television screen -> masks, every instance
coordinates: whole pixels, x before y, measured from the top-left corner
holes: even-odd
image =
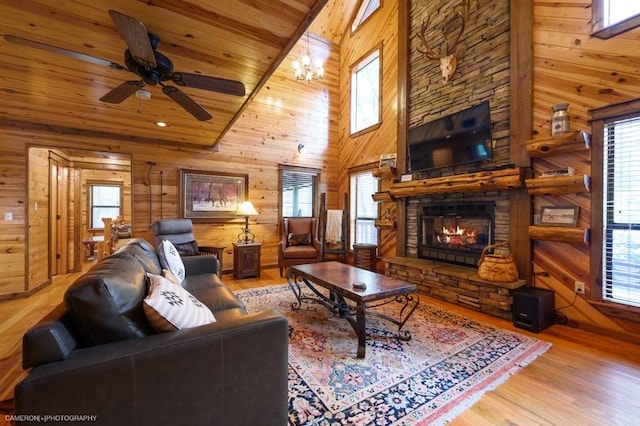
[[[493,159],[490,110],[489,101],[480,104],[411,129],[408,131],[409,164],[412,172],[476,162]]]

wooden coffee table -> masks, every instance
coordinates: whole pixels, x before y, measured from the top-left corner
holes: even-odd
[[[321,304],[334,314],[346,319],[352,326],[358,338],[358,345],[357,356],[362,359],[365,355],[365,323],[366,315],[373,315],[389,321],[398,327],[397,337],[405,342],[411,339],[411,333],[402,329],[405,324],[419,304],[419,299],[411,294],[416,291],[416,285],[373,272],[337,262],[333,261],[300,265],[290,267],[287,278],[289,286],[298,300],[291,305],[294,310],[300,309],[303,301]],[[398,318],[393,318],[378,312],[366,310],[392,302],[403,304]],[[366,283],[365,289],[354,288],[353,283]],[[317,288],[322,287],[330,291],[327,297]],[[302,284],[311,291],[312,295],[305,294]],[[347,303],[348,299],[356,304]]]

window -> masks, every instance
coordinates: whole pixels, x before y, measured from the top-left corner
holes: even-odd
[[[121,204],[122,200],[121,195],[122,193],[120,185],[106,184],[89,184],[89,221],[91,229],[104,229],[104,223],[101,218],[111,218],[115,219],[121,215]]]
[[[596,279],[596,286],[602,290],[591,296],[597,301],[611,302],[632,307],[640,307],[640,206],[637,202],[637,195],[640,191],[640,169],[638,165],[640,161],[640,100],[634,102],[607,107],[592,111],[593,119],[593,182],[602,182],[602,186],[593,195],[592,225],[594,234],[592,249],[592,274]]]
[[[607,39],[624,32],[640,26],[640,2],[627,0],[593,0],[592,5],[592,9],[593,35],[603,39]]]
[[[378,191],[378,182],[370,170],[351,173],[350,178],[350,237],[349,248],[353,250],[353,244],[378,244],[378,232],[375,224],[378,214],[378,208],[377,203],[373,200],[372,195]]]
[[[354,32],[377,10],[381,7],[381,0],[362,0],[353,20],[351,27],[351,31]]]
[[[315,169],[293,168],[281,166],[281,172],[280,176],[281,180],[281,217],[313,217],[315,210],[317,194],[317,182],[319,171]]]
[[[381,82],[380,71],[380,50],[376,49],[352,68],[351,77],[351,120],[350,127],[352,136],[358,133],[372,128],[381,122],[380,103],[380,86]]]

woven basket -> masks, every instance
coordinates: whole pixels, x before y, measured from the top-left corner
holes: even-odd
[[[511,255],[509,243],[507,241],[485,247],[478,262],[478,276],[484,280],[494,282],[513,282],[518,280],[518,273],[515,261]],[[487,254],[487,251],[500,247],[506,247],[506,253],[502,254]]]

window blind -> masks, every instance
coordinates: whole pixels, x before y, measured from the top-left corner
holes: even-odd
[[[350,177],[350,249],[355,244],[377,244],[378,231],[374,224],[378,214],[377,203],[373,201],[372,195],[378,191],[378,182],[370,170],[361,172],[352,173]]]
[[[296,216],[303,217],[313,217],[315,186],[315,180],[316,174],[296,171],[283,171],[282,176],[282,213],[283,217],[292,217]]]
[[[640,117],[606,123],[604,129],[604,179],[603,228],[603,300],[636,306],[640,306],[640,205],[637,201],[640,188]]]

